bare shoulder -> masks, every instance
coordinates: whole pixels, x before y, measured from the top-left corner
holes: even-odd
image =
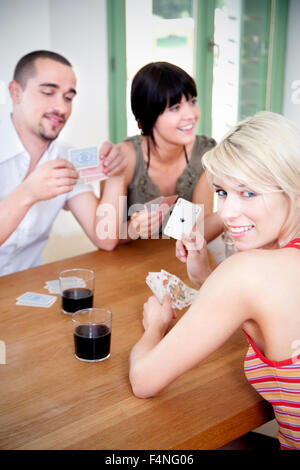
[[[284,284],[293,284],[300,275],[300,251],[293,248],[284,248],[267,250],[263,249],[251,250],[238,253],[228,258],[219,265],[213,273],[219,279],[225,279],[229,285],[238,287],[240,293],[243,292],[252,296],[253,293],[275,291],[278,287],[281,291]]]
[[[230,270],[237,275],[242,275],[242,272],[246,272],[249,274],[255,274],[258,278],[263,275],[264,272],[271,269],[276,273],[277,269],[283,270],[287,264],[291,262],[300,268],[300,251],[293,248],[289,249],[284,248],[280,249],[256,249],[239,252],[231,256],[221,263],[218,267],[219,268],[225,271]]]
[[[129,140],[126,140],[118,144],[121,153],[123,154],[125,158],[127,158],[128,163],[125,174],[126,183],[127,187],[130,183],[132,179],[134,172],[136,161],[136,155],[134,147],[133,142]]]

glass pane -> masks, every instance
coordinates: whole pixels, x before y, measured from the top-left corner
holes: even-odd
[[[239,120],[266,108],[266,88],[268,69],[268,49],[269,27],[269,0],[244,0],[241,35],[241,58],[240,81],[240,94],[238,118]]]
[[[268,69],[268,46],[270,15],[270,0],[219,0],[215,12],[215,34],[214,39],[215,45],[215,55],[213,75],[212,133],[214,138],[219,141],[228,129],[238,121],[261,110],[266,109],[266,93]]]
[[[127,117],[128,135],[133,135],[139,132],[130,107],[130,90],[133,77],[138,70],[144,65],[152,61],[165,61],[173,63],[181,67],[193,76],[194,64],[194,0],[126,0],[126,34],[127,56]]]

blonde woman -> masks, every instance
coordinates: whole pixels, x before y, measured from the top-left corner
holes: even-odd
[[[233,238],[239,252],[224,261],[211,274],[207,264],[206,245],[198,246],[192,237],[177,244],[177,257],[186,262],[189,275],[201,288],[196,299],[184,316],[167,332],[171,324],[173,315],[168,297],[161,306],[154,296],[144,305],[143,320],[145,331],[142,337],[132,350],[130,360],[130,379],[134,395],[141,397],[150,397],[159,393],[171,382],[205,358],[224,343],[237,329],[242,328],[249,342],[249,349],[245,359],[245,372],[249,381],[259,393],[272,403],[279,429],[278,436],[281,449],[300,449],[300,355],[295,348],[300,339],[300,288],[300,131],[284,117],[270,112],[262,112],[235,125],[219,145],[204,155],[202,160],[218,198],[218,212]],[[183,347],[178,350],[178,337]]]

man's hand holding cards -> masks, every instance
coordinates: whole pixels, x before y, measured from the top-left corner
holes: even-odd
[[[120,146],[107,141],[103,143],[98,153],[97,147],[89,147],[77,149],[73,149],[69,151],[69,160],[75,167],[79,173],[80,176],[86,183],[96,181],[101,181],[121,173],[127,168],[127,159],[120,150]]]
[[[104,180],[108,178],[104,171],[104,165],[102,160],[99,161],[99,159],[97,147],[86,147],[88,148],[77,149],[73,149],[69,151],[69,159],[79,173],[80,177],[84,180],[85,183]]]
[[[150,288],[161,304],[165,294],[168,294],[171,300],[171,304],[173,308],[182,309],[190,305],[194,300],[198,291],[189,287],[175,275],[171,274],[164,270],[159,271],[161,272],[149,272],[149,273],[146,279],[146,283]]]

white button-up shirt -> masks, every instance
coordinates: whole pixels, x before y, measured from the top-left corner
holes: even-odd
[[[0,275],[4,275],[36,266],[42,263],[42,253],[49,236],[52,225],[61,208],[67,209],[66,202],[71,198],[83,192],[87,192],[93,191],[92,186],[83,184],[79,182],[74,187],[72,191],[49,200],[37,202],[32,206],[11,236],[0,246]],[[30,157],[19,138],[10,116],[0,123],[0,200],[9,195],[24,179],[28,171],[30,163]],[[68,159],[68,151],[72,146],[62,142],[55,141],[51,143],[42,156],[38,163],[40,165],[48,161],[58,158],[63,158]]]

